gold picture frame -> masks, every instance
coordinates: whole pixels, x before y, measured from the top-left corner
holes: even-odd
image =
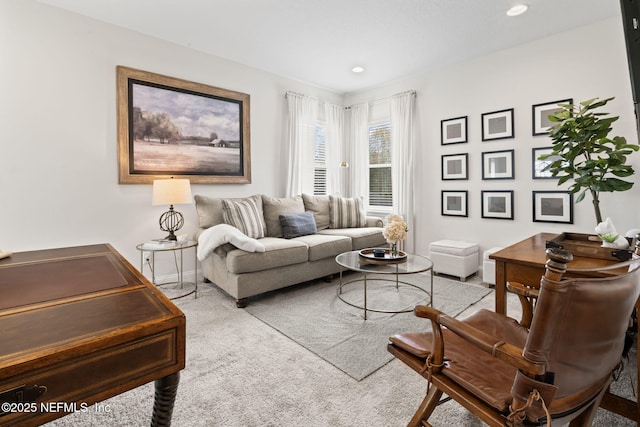
[[[192,184],[251,184],[250,139],[250,95],[122,66],[117,66],[117,120],[119,184],[151,184],[154,180],[172,176],[189,179]]]

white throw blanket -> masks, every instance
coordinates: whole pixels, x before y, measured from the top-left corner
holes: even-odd
[[[227,224],[219,224],[209,228],[202,232],[198,238],[197,256],[200,261],[204,260],[210,253],[218,247],[226,243],[230,243],[240,249],[250,252],[264,252],[265,248],[263,244],[257,240],[249,237],[236,228]]]

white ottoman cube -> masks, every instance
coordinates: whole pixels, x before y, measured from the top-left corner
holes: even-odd
[[[433,263],[433,272],[438,273],[451,275],[459,277],[461,281],[465,281],[467,277],[475,273],[479,270],[479,259],[478,261],[479,249],[478,244],[470,242],[450,240],[439,240],[431,243],[429,249],[430,253],[430,257]]]
[[[483,282],[491,285],[495,285],[495,261],[489,258],[490,255],[502,249],[501,247],[495,247],[484,251],[483,256]]]

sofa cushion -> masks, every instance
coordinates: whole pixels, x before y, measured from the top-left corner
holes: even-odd
[[[226,199],[222,201],[223,217],[226,223],[236,228],[248,237],[256,239],[262,238],[265,234],[262,222],[262,216],[257,207],[255,202],[251,199],[235,200],[230,200]]]
[[[302,212],[304,213],[290,214],[284,214],[279,216],[280,222],[283,232],[283,237],[287,239],[314,234],[317,232],[314,216],[312,212]]]
[[[366,227],[366,216],[364,208],[363,197],[347,198],[333,196],[329,195],[330,207],[330,228],[336,229],[339,228]]]
[[[382,234],[382,228],[378,227],[365,227],[361,228],[328,229],[319,231],[318,234],[345,236],[350,238],[352,245],[351,250],[358,250],[366,248],[379,247],[387,247],[388,244]]]
[[[336,256],[341,253],[351,251],[352,245],[351,239],[348,236],[321,234],[315,234],[311,235],[303,236],[293,239],[297,241],[304,242],[308,247],[308,253],[309,261],[315,261]]]
[[[322,230],[330,227],[330,203],[328,195],[322,196],[315,196],[302,193],[302,197],[304,205],[306,211],[310,211],[314,214],[317,230]]]
[[[290,198],[276,198],[264,195],[262,197],[265,224],[266,222],[266,236],[271,237],[283,237],[283,233],[281,228],[279,216],[285,214],[301,213],[305,211],[301,195]]]
[[[194,196],[199,222],[199,227],[205,229],[220,224],[226,223],[223,216],[222,202],[223,198],[214,198],[206,196],[196,195]],[[258,194],[247,198],[230,198],[225,200],[243,200],[250,199],[254,201],[260,215],[263,228],[266,230],[266,225],[264,221],[264,217],[262,201],[262,196]]]
[[[248,252],[238,249],[232,250],[227,253],[226,260],[227,268],[229,272],[238,274],[266,270],[308,261],[308,247],[304,242],[293,239],[287,239],[266,237],[259,240],[265,248],[265,252]]]

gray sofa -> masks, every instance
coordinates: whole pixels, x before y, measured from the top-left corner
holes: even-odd
[[[329,196],[312,196],[305,194],[290,198],[275,198],[264,195],[256,195],[241,199],[222,199],[196,195],[195,199],[200,228],[197,234],[199,242],[198,255],[205,280],[212,282],[235,299],[238,307],[245,307],[250,297],[296,284],[332,275],[340,271],[340,267],[335,261],[335,257],[343,252],[387,245],[382,234],[383,221],[379,218],[365,215],[361,197],[351,199]],[[215,242],[211,242],[211,231],[218,236]],[[295,227],[300,220],[304,223],[301,227]],[[224,234],[224,230],[234,232]]]

